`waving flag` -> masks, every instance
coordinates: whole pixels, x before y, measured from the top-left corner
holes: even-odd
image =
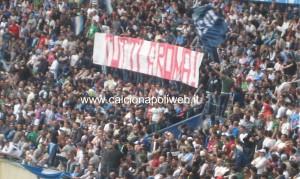
[[[203,6],[198,6],[193,9],[193,13],[192,17],[199,36],[202,43],[205,51],[212,55],[215,55],[216,51],[216,47],[223,43],[225,41],[228,28],[226,23],[223,17],[222,16],[215,13],[212,6],[210,5],[205,5]]]
[[[74,31],[76,36],[80,35],[84,28],[84,19],[82,15],[78,15],[80,16],[76,16],[74,22]]]
[[[112,14],[113,10],[111,2],[111,0],[105,0],[106,8],[106,9],[108,13],[108,14]]]

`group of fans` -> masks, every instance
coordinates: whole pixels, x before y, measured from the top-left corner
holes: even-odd
[[[260,3],[238,0],[193,1],[189,0],[112,0],[112,13],[108,9],[108,1],[29,0],[0,0],[0,151],[0,156],[18,158],[28,165],[54,168],[69,174],[75,179],[115,179],[119,178],[132,179],[196,179],[200,178],[233,179],[300,179],[300,83],[299,79],[300,45],[300,8],[296,5],[269,3]],[[123,70],[97,66],[92,64],[93,46],[93,38],[96,32],[111,33],[115,35],[139,38],[152,41],[169,43],[202,52],[202,45],[191,19],[193,4],[203,5],[210,2],[216,12],[224,16],[229,28],[225,43],[218,48],[220,63],[214,63],[212,59],[206,56],[200,68],[200,84],[197,90],[177,82],[164,80]],[[199,96],[197,103],[185,104],[137,104],[83,103],[81,98],[100,96],[108,98],[113,96],[140,97],[156,97],[165,95],[174,96]],[[197,128],[191,128],[184,124],[180,126],[181,134],[177,136],[170,132],[159,133],[161,129],[200,113],[204,114],[202,125]],[[79,35],[75,34],[75,16],[84,16],[84,29]]]

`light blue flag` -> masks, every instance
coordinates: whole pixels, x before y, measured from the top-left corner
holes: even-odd
[[[288,4],[293,4],[300,5],[300,0],[275,0],[276,4],[277,3]],[[272,3],[274,0],[250,0],[252,1],[263,2],[268,3]]]
[[[74,32],[76,36],[80,35],[82,32],[84,28],[84,19],[82,15],[78,15],[80,16],[76,16],[74,22]]]
[[[108,14],[112,14],[113,10],[111,2],[111,0],[105,0],[106,9]]]

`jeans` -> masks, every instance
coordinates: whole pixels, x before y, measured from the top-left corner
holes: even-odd
[[[208,103],[207,107],[209,108],[205,109],[208,111],[205,111],[209,114],[213,114],[217,112],[217,110],[218,112],[220,107],[217,105],[219,105],[219,101],[220,101],[217,95],[215,95],[211,93],[209,93],[208,96]]]
[[[276,43],[276,39],[270,38],[268,38],[264,40],[264,44],[270,46]]]
[[[151,122],[150,127],[151,127],[151,131],[152,133],[157,131],[158,129],[158,123],[156,122]]]
[[[220,96],[219,109],[218,111],[220,112],[218,113],[219,115],[220,116],[224,117],[225,112],[227,108],[228,103],[230,95],[229,93],[225,94],[221,94]]]
[[[54,160],[55,162],[56,155],[58,148],[58,144],[52,143],[53,142],[49,143],[48,148],[48,152],[49,156],[48,163],[49,166],[53,166],[54,164]]]
[[[8,64],[7,66],[7,64],[4,60],[0,59],[0,64],[5,71],[9,71],[10,67]]]
[[[4,53],[1,49],[0,52],[0,64],[5,71],[9,71],[10,67],[5,60],[4,55]]]

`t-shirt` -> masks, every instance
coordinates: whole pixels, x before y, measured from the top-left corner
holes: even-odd
[[[270,148],[274,146],[276,142],[276,140],[269,137],[266,137],[263,142],[263,147],[266,148]]]
[[[155,107],[151,109],[152,117],[152,119],[151,117],[152,122],[158,122],[158,121],[160,117],[160,116],[164,110],[163,108],[155,108]]]
[[[290,124],[289,122],[286,122],[282,124],[281,129],[281,133],[287,135],[289,134]]]
[[[297,71],[297,65],[295,61],[294,61],[289,64],[287,65],[293,65],[289,67],[285,69],[284,68],[284,73],[287,75],[293,76],[293,74],[294,76]]]
[[[94,25],[91,25],[88,31],[88,37],[90,38],[94,38],[95,33],[99,31],[98,27],[97,26],[93,24]]]
[[[266,157],[259,157],[255,159],[250,163],[257,168],[257,174],[259,174],[259,175],[263,173],[266,169],[267,160]]]
[[[108,90],[112,90],[115,89],[116,85],[117,87],[117,82],[116,82],[113,80],[108,80],[104,82],[104,88],[108,88]]]
[[[79,59],[79,55],[75,54],[77,55],[72,55],[71,58],[70,65],[74,67],[77,63]]]
[[[226,77],[222,77],[221,79],[222,81],[222,88],[221,92],[225,93],[229,93],[231,91],[231,87],[232,87],[234,82],[233,79],[230,78],[225,76]]]
[[[51,142],[57,144],[58,142],[58,138],[57,140],[58,135],[59,135],[57,130],[53,130],[52,132],[51,130]]]
[[[20,28],[17,24],[13,24],[9,26],[9,31],[14,37],[18,38],[19,36]]]
[[[27,135],[27,139],[33,143],[36,144],[38,136],[37,132],[31,132]]]

